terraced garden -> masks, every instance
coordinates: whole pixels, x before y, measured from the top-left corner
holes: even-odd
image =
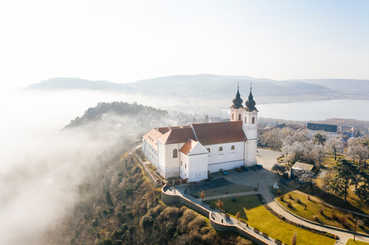
[[[224,211],[232,215],[236,215],[239,211],[241,219],[253,227],[273,238],[281,241],[285,244],[291,244],[293,236],[296,234],[297,244],[323,244],[330,245],[335,243],[334,239],[300,228],[283,221],[268,211],[262,203],[258,195],[250,195],[252,196],[247,196],[232,198],[227,198],[221,199]],[[211,207],[216,207],[217,200],[213,200],[208,202]]]
[[[352,216],[352,214],[341,211],[328,205],[320,199],[304,193],[299,191],[293,191],[283,195],[280,197],[276,198],[277,201],[291,212],[310,220],[319,223],[333,226],[350,230],[355,230],[356,222],[358,222],[357,231],[362,232],[368,233],[369,231],[364,219],[357,221],[355,217]]]

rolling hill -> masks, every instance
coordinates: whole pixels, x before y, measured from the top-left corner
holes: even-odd
[[[290,102],[312,100],[339,99],[369,99],[369,80],[339,79],[315,79],[295,80],[279,81],[267,79],[261,79],[244,76],[225,76],[205,74],[198,75],[183,75],[169,76],[143,80],[131,83],[118,83],[106,81],[93,81],[77,78],[55,78],[46,80],[39,83],[30,85],[27,89],[50,90],[67,90],[76,89],[110,91],[159,97],[163,96],[177,98],[192,98],[216,100],[220,100],[233,96],[238,82],[242,93],[246,97],[251,81],[253,87],[257,92],[258,102],[264,103],[285,102]]]

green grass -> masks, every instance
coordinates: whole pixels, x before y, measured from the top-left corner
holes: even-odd
[[[248,223],[252,226],[258,229],[263,232],[267,233],[270,237],[281,240],[285,244],[291,244],[291,239],[296,232],[297,244],[301,245],[306,244],[325,244],[323,245],[335,244],[335,240],[322,235],[317,234],[301,228],[295,226],[285,222],[281,220],[272,214],[263,206],[259,206],[255,208],[247,211]]]
[[[309,231],[287,223],[281,220],[268,211],[262,204],[258,195],[253,195],[249,196],[237,197],[235,202],[230,198],[221,199],[224,204],[224,208],[226,212],[233,215],[239,212],[244,215],[243,209],[245,210],[247,215],[247,223],[265,233],[272,238],[281,240],[285,244],[291,244],[291,239],[296,232],[297,240],[297,244],[301,245],[308,244],[323,244],[327,245],[334,244],[336,240]],[[215,206],[216,200],[209,201],[210,206]]]
[[[353,230],[355,226],[355,221],[352,215],[348,213],[343,212],[337,209],[327,206],[321,199],[306,194],[299,191],[293,191],[275,199],[282,205],[292,212],[300,216],[313,221],[320,223],[337,227],[342,228],[349,229]],[[366,229],[366,227],[358,227],[358,231],[365,232],[362,228]],[[292,206],[292,208],[287,206],[289,202]],[[298,200],[302,201],[299,204]],[[308,198],[308,195],[310,197],[310,201]],[[281,198],[283,198],[283,202]],[[323,211],[323,213],[320,212]]]
[[[352,240],[354,239],[349,239],[346,244],[347,245],[369,245],[369,243],[360,241],[355,240],[357,241]]]
[[[220,195],[236,193],[243,192],[247,192],[254,191],[255,189],[255,187],[248,186],[242,185],[233,184],[229,184],[229,185],[222,186],[214,188],[211,188],[204,190],[205,194],[205,197],[210,197]],[[191,192],[191,196],[192,195],[196,197],[200,197],[200,194],[201,190],[198,190]]]
[[[244,209],[251,209],[256,207],[262,205],[259,195],[251,195],[247,196],[243,196],[231,198],[227,198],[221,199],[223,201],[224,207],[225,212],[234,215],[238,212],[240,212],[240,217],[244,219],[246,218],[245,214]],[[216,204],[217,200],[210,200],[212,201],[208,201],[209,205],[213,208],[216,208]]]

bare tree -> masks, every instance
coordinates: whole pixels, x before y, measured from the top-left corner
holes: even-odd
[[[297,243],[297,237],[295,232],[291,240],[291,244],[293,245],[296,245]]]
[[[311,152],[311,156],[314,161],[315,167],[317,169],[319,169],[321,166],[321,164],[325,155],[323,148],[321,145],[315,145],[312,150]]]
[[[217,208],[223,211],[224,204],[223,203],[221,200],[217,200],[216,204]]]
[[[205,199],[205,192],[203,191],[200,192],[200,197],[202,201]]]
[[[342,137],[332,137],[328,139],[325,144],[325,151],[334,155],[334,159],[337,160],[337,153],[343,153],[343,152],[344,147]]]
[[[348,142],[348,149],[347,154],[354,160],[359,162],[359,163],[364,165],[364,167],[366,166],[366,162],[369,158],[369,138],[367,137],[360,137],[358,138],[350,138]]]

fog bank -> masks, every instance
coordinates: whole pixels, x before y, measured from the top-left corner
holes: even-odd
[[[106,120],[91,124],[86,127],[72,130],[60,130],[72,119],[82,114],[88,107],[92,107],[101,101],[125,100],[120,95],[83,92],[61,93],[17,92],[0,94],[0,105],[3,110],[0,126],[0,138],[2,149],[0,156],[0,244],[12,245],[25,243],[39,245],[42,234],[66,215],[78,200],[78,185],[104,160],[100,156],[109,156],[124,151],[128,143],[137,140],[136,136],[146,129],[138,128],[134,122],[135,117],[128,118],[114,115],[106,115]]]

